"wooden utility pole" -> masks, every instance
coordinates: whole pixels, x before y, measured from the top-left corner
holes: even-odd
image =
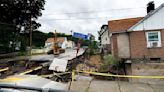
[[[29,55],[29,59],[25,66],[28,67],[29,67],[30,61],[32,54],[32,11],[30,11],[29,14],[29,49],[28,53]],[[32,1],[29,2],[31,8],[32,5]]]
[[[59,55],[58,45],[57,38],[57,33],[55,29],[54,38],[54,47],[53,54],[55,55]]]
[[[30,56],[32,56],[32,18],[31,20],[32,17],[30,13]]]

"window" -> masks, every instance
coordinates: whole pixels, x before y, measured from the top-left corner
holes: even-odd
[[[157,47],[161,47],[161,36],[160,31],[154,31],[152,32],[146,32],[147,43],[147,47],[150,48]]]

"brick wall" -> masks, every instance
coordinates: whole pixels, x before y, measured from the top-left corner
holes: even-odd
[[[158,48],[160,47],[156,48],[147,48],[145,32],[143,31],[138,31],[132,32],[129,34],[130,38],[130,48],[131,58],[145,58],[143,57],[150,58],[164,58],[164,46],[163,48],[164,44],[164,30],[162,31],[161,32],[161,37],[162,47]]]
[[[113,56],[117,58],[118,56],[118,52],[117,39],[117,34],[113,34],[111,38],[111,51]]]

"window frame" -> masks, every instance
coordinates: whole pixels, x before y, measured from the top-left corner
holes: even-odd
[[[162,47],[161,38],[161,31],[150,31],[146,32],[146,38],[147,48],[155,48]],[[149,39],[149,34],[152,33],[157,33],[158,35],[158,41],[151,41]],[[156,47],[152,46],[152,44],[153,42],[157,42],[157,46]]]

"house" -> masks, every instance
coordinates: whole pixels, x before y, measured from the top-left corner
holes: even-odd
[[[95,36],[93,34],[89,33],[88,34],[88,40],[93,41],[95,41]]]
[[[49,51],[53,50],[54,46],[54,38],[48,38],[45,42],[45,52],[49,52]],[[63,42],[67,39],[64,37],[58,37],[57,40],[59,49],[60,47],[61,49]]]
[[[139,75],[146,76],[153,76],[151,75],[158,76],[163,76],[164,72],[164,62],[163,64],[164,56],[164,4],[163,4],[156,9],[154,9],[154,7],[153,2],[151,2],[147,5],[147,9],[151,9],[152,10],[147,10],[148,14],[144,17],[131,18],[116,20],[112,20],[108,21],[108,28],[111,34],[111,44],[112,54],[115,58],[119,58],[123,60],[120,61],[124,61],[124,70],[125,74],[130,75],[136,75],[141,76]],[[152,84],[164,84],[164,82],[160,79],[139,78],[129,78],[127,79],[131,82],[136,82]]]
[[[133,18],[117,20],[108,21],[108,27],[110,32],[112,33],[111,40],[112,55],[119,58],[132,58],[136,59],[141,58],[146,58],[152,60],[160,60],[164,58],[164,16],[164,4],[163,4],[156,9],[152,8],[153,7],[153,2],[150,2],[148,5],[148,9],[152,9],[153,10],[148,10],[147,9],[148,13],[144,18],[141,17],[137,18]]]
[[[142,19],[144,18],[140,17],[137,17],[139,18],[132,18],[124,19],[116,20],[108,21],[108,28],[111,34],[111,52],[114,57],[119,58],[130,58],[130,48],[129,37],[129,33],[126,31],[135,24]]]
[[[62,48],[66,49],[67,48],[74,48],[75,46],[75,42],[74,42],[70,40],[65,40],[62,45]]]
[[[64,49],[69,48],[73,48],[75,45],[76,44],[72,41],[68,41],[66,37],[58,37],[57,39],[58,47]],[[45,52],[47,52],[51,51],[54,47],[54,38],[48,38],[45,43]]]
[[[101,47],[103,51],[107,52],[111,52],[110,45],[110,34],[108,29],[108,25],[102,25],[101,29],[98,33],[99,35],[100,47]]]

